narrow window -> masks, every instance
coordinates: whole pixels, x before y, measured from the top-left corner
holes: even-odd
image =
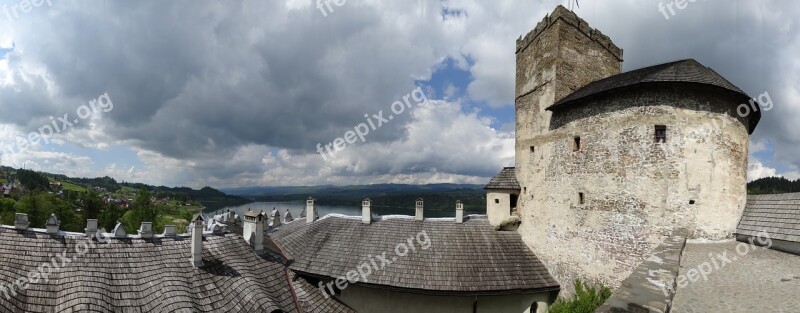
[[[523,193],[526,194],[527,192],[527,187],[523,187]]]
[[[581,144],[581,140],[580,136],[575,136],[573,139],[573,151],[577,152],[582,150]]]
[[[495,199],[495,203],[498,204],[499,204],[499,199]]]
[[[579,192],[579,204],[581,204],[581,205],[585,204],[585,196],[583,192]]]
[[[532,155],[535,151],[535,146],[530,146],[530,152]]]
[[[655,142],[658,143],[665,143],[667,139],[667,127],[664,125],[655,125]]]

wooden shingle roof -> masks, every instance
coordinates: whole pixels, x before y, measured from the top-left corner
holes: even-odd
[[[650,83],[689,83],[719,88],[732,93],[742,98],[745,103],[751,97],[713,70],[692,59],[687,59],[643,68],[611,76],[588,84],[563,98],[551,106],[546,110],[558,110],[572,105],[582,99],[595,95],[623,88]],[[751,119],[749,130],[751,134],[762,116],[760,110],[756,110]]]
[[[770,239],[782,240],[796,242],[800,242],[800,193],[789,193],[785,194],[759,195],[750,195],[747,199],[747,204],[744,210],[742,218],[737,228],[737,234],[751,236],[758,236],[759,232],[766,231]]]
[[[37,232],[0,227],[0,285],[6,286],[51,261],[51,257],[65,252],[68,262],[61,268],[52,270],[48,280],[41,279],[23,290],[16,290],[16,295],[10,292],[8,299],[0,287],[0,312],[62,312],[83,311],[106,312],[259,312],[351,312],[304,308],[294,291],[291,272],[280,262],[271,262],[255,253],[239,235],[207,235],[203,241],[203,266],[195,269],[190,262],[190,237],[127,238],[111,239],[109,243],[94,242],[83,255],[84,244],[89,242],[87,237],[50,235]],[[309,290],[312,296],[319,290]]]
[[[515,167],[505,167],[494,177],[490,181],[483,189],[506,189],[519,190],[521,189],[515,174]]]
[[[462,224],[457,224],[451,219],[427,219],[423,221],[414,221],[412,217],[383,218],[370,224],[363,223],[360,218],[329,215],[310,224],[303,221],[291,222],[269,235],[286,257],[293,261],[289,267],[294,271],[306,275],[331,278],[345,276],[348,271],[352,271],[384,254],[392,263],[385,266],[376,260],[380,270],[373,270],[365,283],[357,283],[363,286],[441,295],[483,295],[540,292],[558,290],[560,285],[553,279],[544,265],[525,244],[517,232],[496,231],[485,217],[473,216]],[[414,243],[416,249],[403,256],[396,253],[397,245]],[[428,236],[429,241],[418,235],[424,233]],[[430,243],[427,249],[423,249],[425,241]]]

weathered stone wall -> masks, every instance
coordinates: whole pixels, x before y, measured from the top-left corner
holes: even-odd
[[[529,157],[527,163],[517,164],[520,185],[529,191],[520,197],[519,208],[522,221],[519,231],[534,252],[542,259],[559,282],[570,291],[573,278],[578,277],[616,287],[673,228],[686,228],[692,231],[692,237],[719,238],[732,236],[745,203],[748,133],[744,122],[736,115],[734,98],[711,89],[689,85],[668,87],[653,84],[606,95],[552,114],[549,132],[528,139],[518,138],[517,147],[536,146],[535,152],[531,155],[528,148],[522,149]],[[655,143],[655,125],[667,125],[667,143]],[[581,151],[573,149],[574,136],[581,136]],[[585,204],[579,204],[578,193],[584,193]]]

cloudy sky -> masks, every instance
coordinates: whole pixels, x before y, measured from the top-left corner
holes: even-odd
[[[260,185],[303,185],[381,183],[484,183],[503,166],[513,165],[515,41],[563,1],[525,0],[347,0],[319,9],[316,0],[200,1],[148,1],[0,0],[0,145],[5,151],[1,164],[89,178],[108,175],[120,180],[169,185],[228,187]],[[717,71],[753,96],[768,92],[774,102],[751,139],[750,178],[773,175],[800,178],[800,35],[800,7],[787,0],[697,0],[667,17],[658,9],[660,0],[615,0],[611,1],[582,1],[575,11],[624,49],[623,71],[691,57]],[[316,150],[363,123],[379,124],[373,114],[391,115],[392,104],[420,87],[429,101],[404,110],[337,154],[325,160]],[[32,132],[49,132],[57,133],[44,139],[21,140]]]

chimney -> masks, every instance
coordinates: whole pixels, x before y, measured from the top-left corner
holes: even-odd
[[[229,223],[234,223],[235,221],[235,212],[231,212],[229,208],[227,211],[227,215],[226,222]]]
[[[46,225],[46,232],[49,234],[57,234],[59,231],[59,227],[61,222],[58,219],[55,214],[51,214],[51,215],[48,219]]]
[[[164,231],[163,235],[167,237],[176,236],[176,226],[174,225],[166,225],[164,229]]]
[[[455,222],[459,224],[463,223],[464,218],[463,217],[463,203],[460,201],[462,200],[457,200],[456,203],[456,213]]]
[[[366,198],[362,200],[362,222],[365,224],[371,224],[372,220],[371,201],[369,198]]]
[[[152,222],[142,222],[138,231],[139,234],[141,238],[151,238],[153,237],[153,233]]]
[[[283,223],[285,224],[290,222],[293,221],[293,217],[288,209],[286,209],[286,213],[284,215],[284,219]]]
[[[98,228],[98,220],[96,219],[87,219],[87,225],[85,229],[85,233],[87,237],[89,237],[97,234]]]
[[[192,266],[196,268],[203,266],[202,257],[202,242],[203,238],[202,236],[203,230],[204,220],[201,214],[198,214],[192,222],[193,224],[191,235],[191,262]]]
[[[112,231],[113,238],[114,237],[127,237],[127,232],[122,224],[118,221],[115,227]]]
[[[306,222],[308,223],[312,223],[316,220],[317,216],[316,207],[316,202],[314,198],[310,197],[307,199],[306,206],[305,214],[306,216]]]
[[[415,220],[418,221],[422,221],[424,220],[423,211],[423,200],[422,198],[418,198],[416,201]]]
[[[23,230],[28,228],[30,223],[29,224],[28,215],[24,213],[16,213],[15,216],[15,228],[18,229],[23,229]]]
[[[272,228],[276,228],[275,227],[281,226],[281,216],[279,212],[276,208],[273,208],[273,209],[270,215],[271,215],[270,219],[271,219],[270,225],[268,225]]]
[[[263,250],[264,228],[264,221],[265,215],[256,213],[252,211],[248,211],[244,217],[243,236],[245,240],[255,251],[259,251]]]

